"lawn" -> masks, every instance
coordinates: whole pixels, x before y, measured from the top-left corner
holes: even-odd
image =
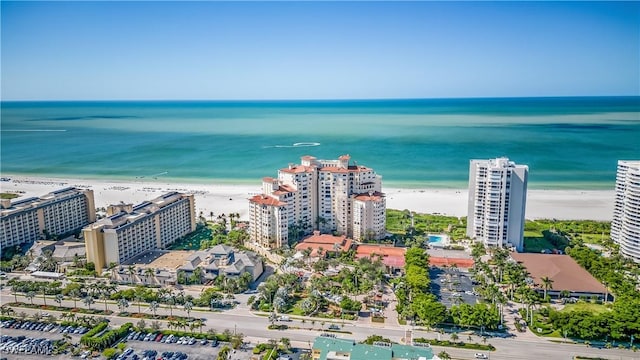
[[[0,199],[13,199],[19,197],[20,195],[12,193],[0,193]]]
[[[168,250],[200,250],[200,245],[203,240],[210,240],[212,236],[212,230],[207,226],[198,226],[198,228],[192,233],[177,241],[170,246]]]
[[[561,312],[581,311],[588,311],[597,314],[607,312],[612,310],[605,305],[587,302],[579,302],[575,304],[569,304],[565,305]]]
[[[602,234],[579,234],[578,237],[579,238],[585,243],[594,244],[598,244],[598,245],[602,244],[603,240],[606,240],[610,237],[607,235],[603,236]]]

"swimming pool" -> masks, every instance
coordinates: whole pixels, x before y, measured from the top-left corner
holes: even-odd
[[[449,241],[449,239],[447,235],[428,234],[428,241],[429,245],[430,245],[438,247],[442,247],[448,245]]]

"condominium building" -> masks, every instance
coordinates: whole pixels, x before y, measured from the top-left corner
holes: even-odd
[[[383,238],[386,233],[386,201],[384,195],[378,192],[372,191],[366,194],[362,194],[358,195],[353,198],[353,238],[360,239],[370,240]]]
[[[335,160],[320,160],[310,156],[303,156],[299,165],[291,165],[278,171],[278,178],[264,177],[262,193],[249,199],[250,239],[266,248],[278,248],[288,243],[289,234],[293,231],[309,234],[315,229],[325,233],[334,232],[359,240],[367,238],[379,239],[385,236],[386,210],[384,195],[381,191],[381,177],[370,168],[350,163],[350,155],[344,155]]]
[[[1,203],[0,218],[0,244],[3,249],[13,246],[55,236],[64,236],[80,230],[88,224],[96,220],[93,190],[70,187],[54,191],[40,197],[35,197],[14,201],[3,199]]]
[[[629,161],[621,160],[618,162],[615,193],[614,211],[611,226],[611,239],[619,245],[621,254],[632,259],[636,262],[640,262],[640,160]]]
[[[518,165],[506,158],[498,158],[487,160],[470,160],[467,229],[467,236],[482,241],[486,246],[505,247],[514,246],[518,252],[523,250],[523,235],[525,219],[525,211],[527,190],[528,166],[524,165]]]
[[[165,248],[176,240],[196,230],[195,202],[193,195],[174,192],[170,192],[159,197],[135,206],[122,205],[119,212],[115,213],[88,226],[83,229],[86,249],[87,261],[95,263],[96,269],[103,269],[111,263],[119,264],[145,251]],[[118,207],[110,207],[112,212],[116,211]]]

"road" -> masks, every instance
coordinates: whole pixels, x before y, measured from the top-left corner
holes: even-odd
[[[225,329],[242,333],[251,342],[264,342],[271,338],[279,339],[283,337],[289,338],[294,346],[302,348],[309,348],[316,337],[322,333],[322,328],[327,328],[331,322],[325,319],[325,325],[321,325],[322,319],[316,319],[314,324],[311,318],[306,318],[304,323],[298,319],[285,323],[291,327],[286,330],[268,330],[269,318],[248,311],[244,297],[238,297],[242,303],[238,308],[222,312],[192,310],[190,316],[206,319],[203,333],[212,328],[221,333]],[[493,352],[482,352],[497,360],[530,359],[571,359],[574,355],[597,356],[607,359],[632,360],[640,360],[640,353],[635,353],[629,350],[617,349],[603,349],[589,348],[583,345],[556,343],[543,338],[492,338],[488,341],[498,349]],[[360,341],[371,335],[379,335],[398,342],[404,337],[406,326],[378,324],[374,323],[364,324],[360,321],[344,321],[343,330],[352,334],[338,334],[339,337],[350,338]],[[477,350],[469,350],[439,347],[434,347],[434,354],[444,350],[457,359],[472,359]],[[113,326],[129,322],[137,323],[138,319],[113,316],[107,316]],[[416,329],[413,336],[427,338],[448,337],[438,333]],[[14,296],[4,289],[0,298],[2,305],[14,301]],[[23,311],[30,315],[40,310],[15,307],[16,312]],[[104,303],[98,300],[91,308],[104,309]],[[159,308],[157,314],[169,315],[169,308]],[[117,313],[119,309],[115,303],[108,303],[108,308]],[[73,307],[73,301],[64,299],[62,306]],[[183,309],[173,309],[174,315],[186,315]],[[35,304],[43,304],[43,298],[33,298]],[[132,304],[128,310],[137,312],[137,304]],[[48,300],[46,304],[57,305],[53,300]],[[19,301],[28,302],[24,297],[18,296]],[[142,312],[149,312],[148,308],[142,305]],[[86,307],[79,300],[77,306]],[[479,342],[477,335],[472,341]],[[60,315],[55,311],[47,311],[50,313]],[[467,341],[466,335],[460,339]],[[146,320],[149,326],[152,320]],[[342,320],[334,323],[343,324]]]

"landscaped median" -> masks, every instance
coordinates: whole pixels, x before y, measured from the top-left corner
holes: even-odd
[[[127,317],[139,319],[159,320],[170,321],[187,321],[193,318],[187,317],[175,315],[155,315],[146,313],[130,312],[124,311],[115,313],[111,310],[91,309],[78,307],[74,308],[68,307],[49,305],[32,304],[21,302],[14,302],[5,305],[12,307],[16,307],[51,311],[56,311],[76,313],[105,316],[113,315],[123,317]],[[209,310],[202,310],[198,309],[198,311],[211,311]]]
[[[425,343],[429,344],[433,346],[450,347],[466,349],[480,350],[487,351],[495,351],[495,347],[490,344],[466,343],[461,341],[455,342],[447,340],[442,340],[419,338],[415,338],[413,342],[420,343]]]

